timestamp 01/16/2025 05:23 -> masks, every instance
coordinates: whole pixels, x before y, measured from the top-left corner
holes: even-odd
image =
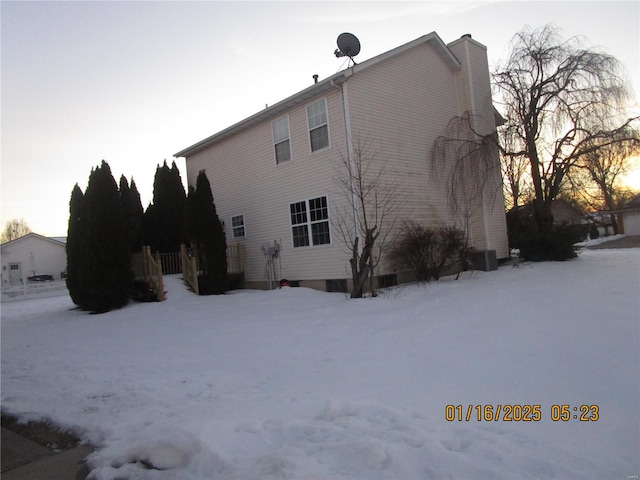
[[[478,421],[495,422],[499,421],[508,422],[538,422],[544,419],[542,406],[538,404],[496,404],[475,405],[471,404],[466,406],[449,404],[445,406],[445,420],[450,422],[457,421]],[[574,406],[567,404],[553,404],[549,410],[549,418],[555,422],[567,422],[574,420],[585,422],[594,422],[600,419],[600,410],[598,405],[583,404]]]

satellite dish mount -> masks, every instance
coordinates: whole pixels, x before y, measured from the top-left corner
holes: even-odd
[[[337,48],[334,53],[337,58],[344,57],[348,57],[355,66],[356,63],[353,57],[357,56],[360,51],[360,43],[356,36],[350,33],[343,33],[338,36],[337,41],[338,50]]]

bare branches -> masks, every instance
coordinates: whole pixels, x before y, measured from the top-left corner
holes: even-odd
[[[332,223],[333,229],[349,252],[353,283],[352,298],[361,298],[364,292],[366,281],[370,280],[370,291],[375,295],[372,283],[374,272],[384,252],[388,247],[388,240],[393,231],[395,221],[394,216],[399,207],[398,188],[389,182],[382,162],[370,139],[357,136],[352,139],[352,151],[346,156],[341,154],[334,178],[346,200],[347,207],[334,213]]]
[[[488,201],[492,206],[501,185],[494,179],[499,178],[498,145],[495,133],[482,135],[476,128],[476,124],[483,120],[479,117],[468,112],[461,116],[455,117],[448,124],[444,134],[435,140],[432,150],[432,173],[446,183],[448,204],[454,214],[462,219],[463,227],[466,232],[468,222],[475,209],[479,208],[484,201]]]
[[[16,239],[26,235],[32,232],[31,228],[28,225],[24,219],[13,219],[6,222],[5,226],[0,237],[0,243],[5,243]]]
[[[502,158],[511,163],[513,158],[525,158],[529,165],[529,175],[535,195],[536,210],[543,216],[549,216],[542,213],[558,195],[568,174],[585,156],[609,145],[637,141],[637,132],[634,127],[639,117],[627,119],[624,114],[631,96],[621,74],[621,65],[614,57],[603,52],[582,48],[580,39],[576,37],[563,41],[555,27],[547,26],[537,30],[524,30],[514,37],[511,54],[505,64],[498,67],[493,75],[494,84],[503,106],[506,123],[502,128],[501,137],[510,139],[502,145]]]
[[[575,37],[565,41],[561,38],[557,29],[549,25],[537,30],[524,30],[514,37],[511,54],[504,65],[500,65],[493,74],[494,85],[503,107],[503,115],[507,120],[500,133],[503,142],[501,150],[503,161],[511,170],[515,158],[522,158],[528,163],[529,173],[528,177],[533,189],[536,220],[539,228],[548,229],[551,224],[550,204],[559,195],[571,172],[576,169],[586,156],[610,145],[636,141],[637,137],[634,126],[639,118],[628,118],[625,114],[631,96],[621,73],[622,67],[613,56],[597,50],[583,48],[581,39]],[[515,205],[518,201],[519,190],[510,184]],[[518,181],[518,168],[508,181]]]

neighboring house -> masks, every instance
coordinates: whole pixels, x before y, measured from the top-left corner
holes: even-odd
[[[551,202],[550,209],[553,216],[553,225],[577,225],[593,223],[602,217],[597,214],[586,214],[581,210],[570,203],[562,199],[556,199]],[[524,205],[520,205],[517,209],[518,215],[522,218],[533,217],[534,214],[533,201]],[[508,213],[509,216],[514,215],[516,211],[512,208]]]
[[[597,211],[585,215],[585,218],[597,228],[600,237],[607,237],[614,234],[613,223],[613,219],[614,213],[607,211]]]
[[[553,223],[557,225],[565,225],[567,224],[572,225],[589,223],[585,216],[585,213],[568,202],[562,199],[557,199],[552,201],[550,208],[553,216]]]
[[[66,271],[67,258],[66,253],[66,239],[55,238],[48,238],[35,233],[30,233],[24,236],[1,245],[2,287],[24,285],[30,282],[29,277],[50,278],[55,281],[62,280]]]
[[[175,154],[186,159],[188,184],[194,185],[199,171],[205,170],[210,182],[218,214],[224,224],[228,243],[241,242],[244,246],[244,278],[246,287],[265,287],[269,272],[276,271],[275,277],[318,289],[332,289],[350,276],[349,255],[335,228],[340,213],[349,208],[349,201],[337,185],[336,176],[343,159],[352,160],[355,144],[364,139],[375,153],[373,169],[384,164],[385,180],[400,186],[401,207],[396,216],[399,224],[406,219],[426,225],[463,225],[463,221],[454,215],[447,202],[446,181],[434,174],[431,150],[436,138],[444,134],[451,119],[466,113],[474,113],[474,127],[484,135],[495,133],[497,119],[492,102],[486,48],[467,35],[447,45],[433,32],[404,45],[341,71],[250,117]],[[508,244],[498,156],[496,152],[494,174],[474,209],[468,227],[469,242],[478,250],[494,251],[498,259],[508,257]],[[386,284],[396,281],[392,267],[383,261],[376,272]],[[275,240],[280,247],[276,257],[266,255]]]
[[[621,218],[623,227],[622,232],[626,235],[640,235],[640,194],[635,196],[624,205],[623,209],[617,212]]]

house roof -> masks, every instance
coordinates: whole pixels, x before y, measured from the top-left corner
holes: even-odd
[[[423,44],[427,44],[434,48],[439,55],[452,71],[460,70],[461,64],[448,47],[434,31],[412,41],[358,64],[341,71],[237,123],[180,151],[176,153],[173,157],[188,157],[193,155],[264,121],[277,116],[295,106],[304,103],[313,98],[321,95],[345,82],[354,74],[372,67],[377,64],[417,46]]]
[[[626,202],[623,208],[624,209],[636,209],[640,208],[640,194],[633,196],[628,202]]]
[[[47,237],[31,232],[31,233],[5,243],[1,246],[6,246],[20,241],[25,239],[29,237],[37,238],[60,245],[64,247],[66,244],[66,237]]]

